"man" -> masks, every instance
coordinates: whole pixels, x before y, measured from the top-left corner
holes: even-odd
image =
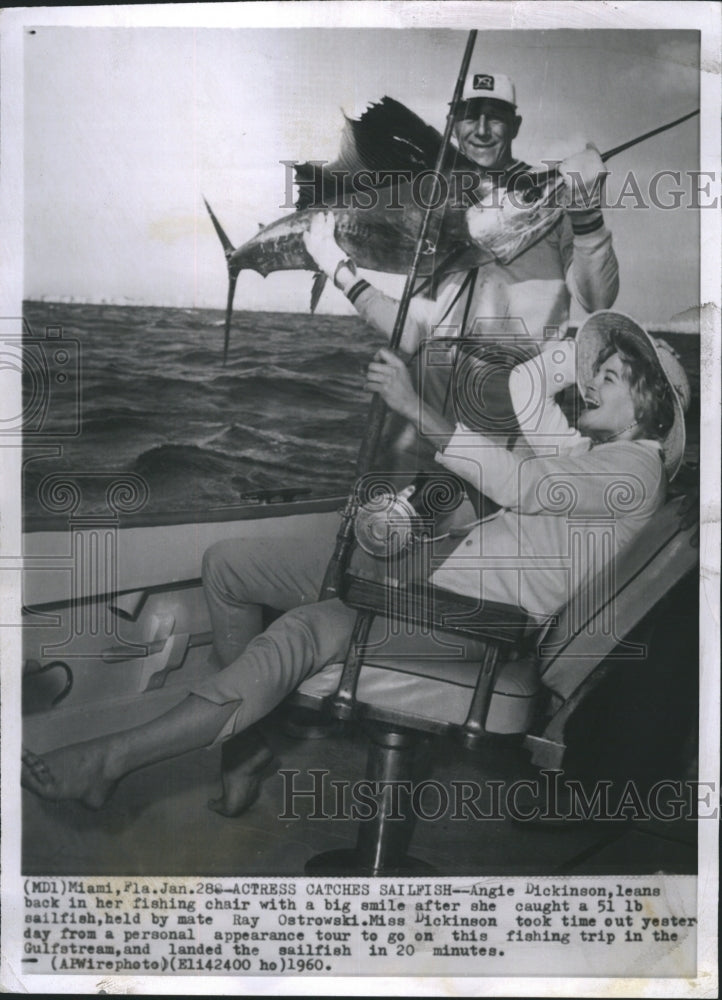
[[[468,272],[455,272],[442,279],[435,296],[417,295],[412,298],[400,345],[401,354],[410,358],[423,399],[450,418],[464,409],[464,385],[470,387],[477,431],[506,435],[509,447],[520,439],[508,391],[508,375],[520,360],[550,336],[565,336],[572,294],[587,312],[612,307],[618,293],[618,267],[611,236],[598,205],[605,172],[599,152],[591,146],[558,165],[565,186],[560,196],[569,206],[548,232],[507,264],[494,259]],[[491,188],[491,196],[466,212],[470,234],[499,203],[500,193],[531,168],[513,157],[512,144],[523,120],[517,113],[515,85],[508,77],[476,69],[469,72],[461,100],[454,108],[454,134],[465,170],[478,169],[482,190]],[[399,302],[356,276],[354,266],[334,240],[334,216],[318,213],[304,239],[306,249],[367,322],[388,335],[392,334]],[[407,472],[432,468],[433,457],[418,434],[391,416],[386,429],[382,460],[388,470]],[[453,371],[457,374],[454,392],[449,387]],[[453,343],[463,337],[461,354]],[[481,500],[474,497],[479,513]]]
[[[559,167],[571,205],[549,232],[508,264],[492,261],[467,274],[456,272],[442,281],[435,298],[417,296],[412,301],[401,345],[402,352],[411,356],[424,339],[439,331],[460,336],[471,333],[475,320],[521,320],[533,341],[543,342],[547,328],[559,328],[563,336],[568,324],[571,294],[587,312],[612,307],[618,291],[618,268],[611,237],[598,206],[605,170],[597,149],[590,147],[560,163]],[[460,103],[454,107],[454,135],[460,152],[486,178],[504,189],[514,178],[530,169],[512,156],[512,144],[523,120],[517,113],[515,86],[508,77],[474,70],[469,73]],[[305,239],[306,247],[322,269],[346,295],[363,318],[383,332],[391,334],[396,315],[398,302],[356,277],[352,264],[333,238],[333,216],[319,213]]]

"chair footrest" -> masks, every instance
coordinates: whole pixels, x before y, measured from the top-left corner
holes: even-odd
[[[556,769],[561,769],[566,751],[565,745],[541,736],[528,734],[524,738],[524,745],[532,754],[531,760],[535,766]]]

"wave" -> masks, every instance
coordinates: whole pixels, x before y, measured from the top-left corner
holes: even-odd
[[[131,414],[117,414],[112,413],[101,417],[84,417],[82,421],[82,433],[90,435],[101,435],[110,433],[117,434],[127,434],[130,429],[138,430],[152,426],[153,418],[147,415]]]
[[[225,470],[229,472],[235,471],[235,459],[225,453],[193,445],[163,444],[144,451],[135,459],[132,470],[141,475],[153,477],[171,474],[183,474],[187,472],[206,472],[215,473]]]
[[[206,439],[204,443],[234,448],[249,447],[255,451],[265,449],[267,454],[277,460],[280,453],[293,452],[299,454],[311,447],[310,436],[297,435],[278,428],[269,427],[265,428],[240,422],[234,422],[229,426],[225,427]],[[343,460],[350,450],[348,444],[318,440],[312,446],[314,459],[319,463],[331,460]],[[275,449],[275,455],[269,449]]]

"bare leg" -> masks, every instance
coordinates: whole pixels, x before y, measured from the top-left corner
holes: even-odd
[[[100,808],[123,776],[141,767],[177,756],[191,750],[209,745],[216,737],[237,706],[233,704],[219,705],[191,694],[179,704],[158,718],[140,726],[85,742],[74,744],[39,756],[27,750],[23,752],[22,785],[45,799],[53,800],[76,799],[91,808]]]
[[[262,719],[310,674],[344,655],[355,615],[337,599],[293,610],[272,624],[262,636],[257,637],[231,665],[198,685],[196,691],[174,708],[149,723],[82,743],[74,744],[39,757],[28,751],[24,754],[22,780],[25,787],[51,800],[76,799],[93,808],[100,808],[124,774],[145,766],[213,743],[242,703],[244,716],[234,721],[243,730]],[[225,809],[236,812],[247,798],[251,775],[243,779],[247,789],[225,795]],[[236,755],[229,750],[227,776],[230,781],[233,774],[244,768],[245,753]],[[250,751],[251,773],[255,775],[263,755],[258,751]]]
[[[325,663],[343,656],[354,617],[340,602],[326,602],[323,606],[308,602],[307,594],[315,595],[321,582],[306,585],[305,592],[299,587],[300,573],[292,579],[292,567],[286,566],[276,574],[276,562],[270,560],[262,568],[277,590],[275,596],[268,585],[266,599],[276,606],[284,602],[300,605],[272,624],[263,637],[252,640],[248,635],[252,605],[244,603],[252,588],[243,593],[244,600],[235,607],[231,605],[226,588],[240,592],[242,581],[235,579],[226,560],[225,544],[207,552],[204,568],[204,584],[212,617],[217,653],[227,667],[207,684],[209,699],[223,703],[237,699],[245,704],[239,725],[249,725],[264,717],[298,686],[307,674]],[[254,802],[259,792],[264,770],[272,759],[272,754],[257,730],[251,727],[223,742],[221,768],[222,794],[208,802],[209,808],[227,817],[239,816]],[[265,582],[254,578],[261,571],[249,561],[241,578],[254,580],[254,593],[262,591]],[[322,575],[323,563],[317,559],[316,569]],[[234,649],[243,651],[234,656]]]
[[[221,776],[222,782],[222,793],[220,797],[209,800],[208,807],[226,817],[238,816],[251,806],[259,794],[263,771],[273,758],[273,754],[257,727],[253,727],[225,741],[222,746]]]

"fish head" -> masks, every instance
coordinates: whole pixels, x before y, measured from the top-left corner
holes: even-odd
[[[469,239],[472,245],[490,254],[502,264],[507,264],[552,229],[565,209],[563,180],[557,176],[552,176],[537,184],[511,188],[495,187],[488,195],[466,210],[466,223]]]

